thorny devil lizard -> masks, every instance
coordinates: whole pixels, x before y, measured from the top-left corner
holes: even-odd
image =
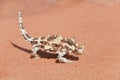
[[[58,54],[57,59],[59,62],[68,63],[72,62],[72,61],[65,58],[64,55],[69,54],[73,53],[72,52],[76,53],[75,52],[79,54],[82,54],[84,50],[84,45],[80,46],[81,45],[77,44],[73,38],[70,39],[64,38],[61,36],[52,35],[44,36],[36,38],[30,36],[26,31],[23,25],[22,16],[21,12],[17,13],[19,14],[19,17],[18,18],[20,30],[25,40],[32,45],[32,56],[37,57],[38,57],[37,51],[39,50],[44,51],[50,53],[54,53]]]

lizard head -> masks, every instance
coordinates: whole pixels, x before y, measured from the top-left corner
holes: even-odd
[[[82,54],[84,50],[85,46],[84,45],[80,46],[77,44],[76,45],[76,50],[78,54]]]

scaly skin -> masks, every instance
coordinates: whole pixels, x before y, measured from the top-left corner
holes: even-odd
[[[80,45],[76,44],[75,40],[71,38],[72,39],[68,39],[61,37],[63,36],[50,35],[37,38],[34,38],[28,35],[28,34],[23,26],[23,24],[21,12],[19,12],[19,18],[18,16],[19,20],[18,19],[19,23],[20,30],[25,40],[32,45],[33,49],[32,48],[32,53],[35,57],[39,56],[37,54],[38,49],[39,50],[51,53],[57,53],[58,55],[57,60],[58,58],[59,62],[61,62],[68,63],[73,62],[63,57],[65,54],[71,54],[73,52],[77,52],[78,54],[82,54],[84,49],[84,45],[82,46],[78,46]]]

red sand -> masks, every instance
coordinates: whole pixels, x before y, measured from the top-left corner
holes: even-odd
[[[34,0],[34,2],[27,0],[24,3],[24,0],[19,0],[21,1],[15,0],[12,1],[8,0],[1,0],[0,3],[1,7],[0,8],[0,44],[0,80],[120,80],[120,24],[120,6],[116,4],[117,5],[103,5],[96,3],[92,3],[85,1],[85,2],[78,0],[64,0],[60,1],[52,0],[54,2],[46,2],[46,0]],[[69,38],[72,37],[76,39],[78,43],[83,44],[85,43],[85,51],[83,55],[79,56],[79,60],[73,60],[74,62],[70,64],[66,64],[56,63],[56,56],[54,55],[41,54],[45,58],[32,59],[30,58],[30,54],[28,54],[31,49],[31,46],[25,42],[25,41],[21,35],[19,30],[18,23],[18,19],[17,21],[18,16],[17,13],[20,9],[23,13],[23,18],[25,27],[28,32],[33,36],[41,36],[49,34],[53,34],[62,35]]]

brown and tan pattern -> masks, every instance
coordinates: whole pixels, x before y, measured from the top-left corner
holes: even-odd
[[[32,51],[34,56],[36,57],[38,56],[37,51],[39,50],[51,53],[57,53],[58,55],[57,59],[61,62],[68,63],[73,61],[71,61],[63,57],[65,54],[71,54],[73,52],[77,52],[78,54],[82,54],[84,49],[84,45],[82,46],[78,45],[75,41],[75,40],[71,38],[72,39],[68,39],[61,37],[63,36],[50,35],[37,38],[30,37],[23,26],[23,24],[21,12],[19,12],[19,24],[21,32],[26,41],[30,43],[31,44],[33,48]]]

